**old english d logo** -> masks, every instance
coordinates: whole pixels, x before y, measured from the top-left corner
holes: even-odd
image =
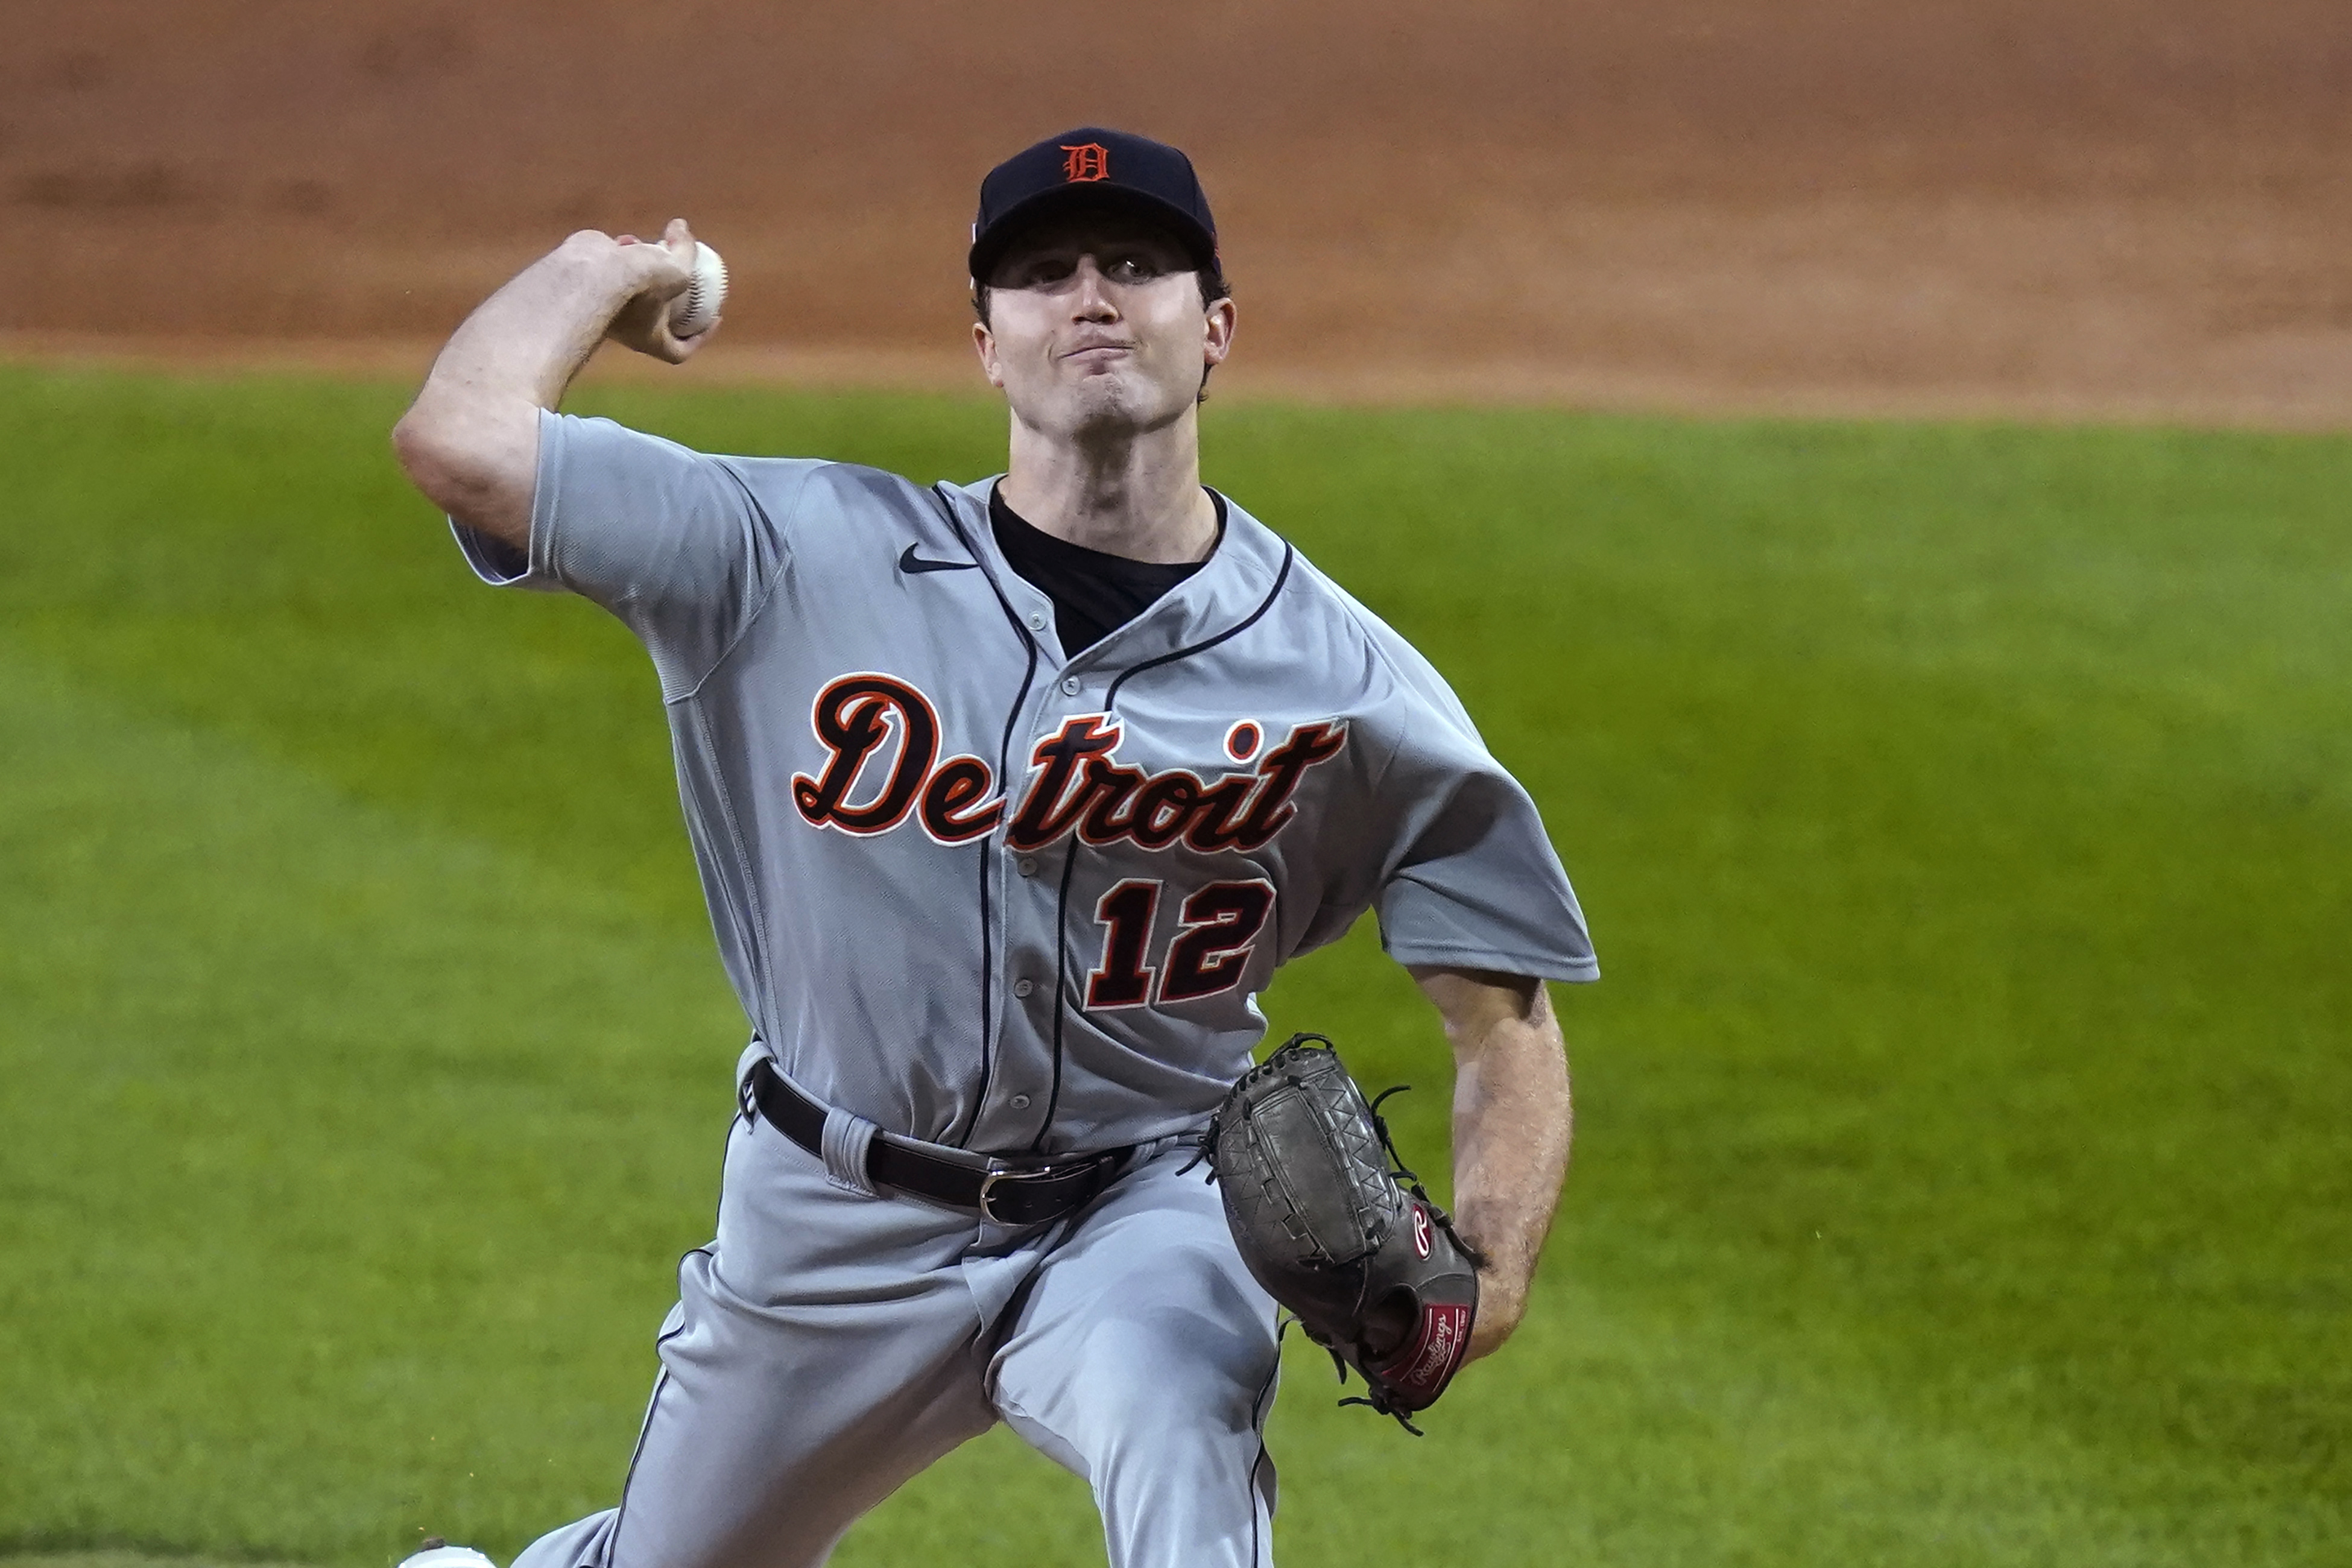
[[[1097,182],[1108,179],[1108,149],[1100,143],[1090,142],[1073,146],[1065,145],[1060,148],[1066,154],[1064,168],[1066,183]]]

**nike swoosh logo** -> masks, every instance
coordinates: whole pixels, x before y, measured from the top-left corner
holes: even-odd
[[[898,561],[898,569],[905,574],[913,574],[977,569],[977,563],[968,562],[937,561],[919,557],[916,552],[916,547],[910,544]]]

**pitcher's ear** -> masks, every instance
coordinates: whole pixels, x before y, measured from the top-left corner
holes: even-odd
[[[994,351],[992,332],[984,321],[976,321],[972,328],[972,339],[974,349],[985,376],[992,387],[1002,391],[1003,384],[1001,370]]]

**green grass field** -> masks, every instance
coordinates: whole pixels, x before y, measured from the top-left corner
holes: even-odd
[[[1211,405],[1208,472],[1430,652],[1541,804],[1591,915],[1608,980],[1561,995],[1580,1095],[1577,1162],[1532,1318],[1506,1355],[1466,1376],[1417,1442],[1335,1399],[1327,1362],[1297,1353],[1275,1422],[1285,1565],[2329,1564],[2352,1559],[2352,440],[2120,431],[1666,422],[1528,412],[1366,413]],[[104,1568],[151,1556],[376,1568],[430,1531],[508,1555],[540,1530],[610,1501],[628,1457],[677,1253],[707,1237],[741,1022],[717,971],[678,818],[653,677],[625,633],[584,604],[478,590],[387,455],[401,389],[291,381],[182,381],[0,370],[0,1552]],[[1040,1568],[1102,1561],[1085,1489],[1001,1434],[961,1451],[860,1526],[841,1563]],[[1000,465],[1002,416],[980,402],[607,391],[588,405],[714,449],[814,452],[960,479]],[[1271,1014],[1339,1036],[1368,1079],[1413,1080],[1401,1135],[1432,1157],[1443,1136],[1444,1050],[1425,1010],[1364,931],[1285,975]]]

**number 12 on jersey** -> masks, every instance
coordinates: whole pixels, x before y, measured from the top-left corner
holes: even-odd
[[[1088,976],[1087,1005],[1089,1010],[1107,1010],[1196,1000],[1231,989],[1242,982],[1253,946],[1274,907],[1275,889],[1265,879],[1210,883],[1186,896],[1180,910],[1181,924],[1157,969],[1148,962],[1150,943],[1163,889],[1161,880],[1135,879],[1121,881],[1097,901],[1095,919],[1106,930],[1100,961]]]

